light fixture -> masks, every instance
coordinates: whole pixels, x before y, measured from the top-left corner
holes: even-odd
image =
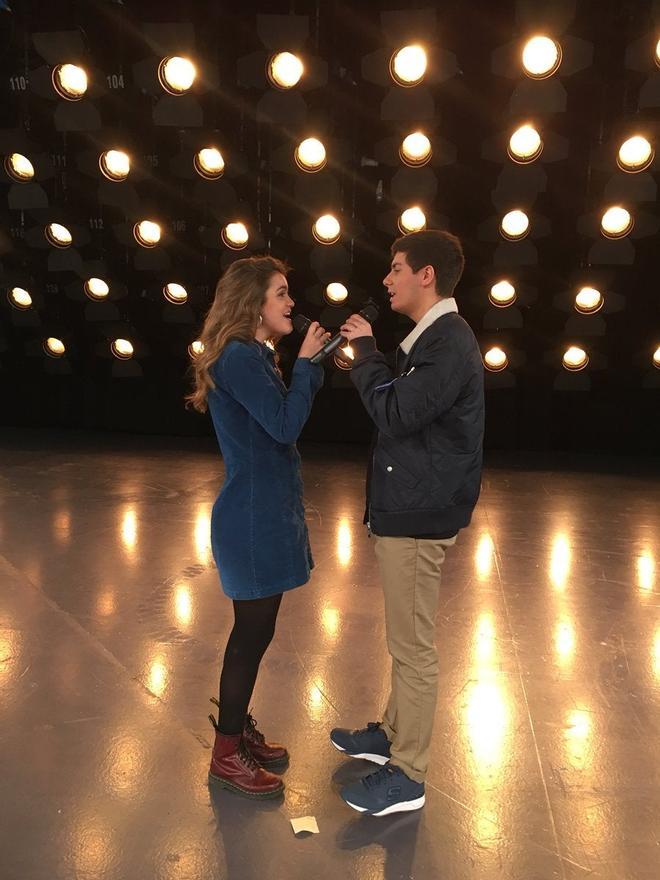
[[[654,149],[648,140],[640,135],[635,135],[627,139],[621,146],[618,152],[617,159],[618,166],[624,171],[633,173],[645,170],[650,166],[654,158]]]
[[[149,248],[155,247],[159,242],[161,237],[161,228],[159,224],[153,221],[148,220],[144,220],[135,224],[133,231],[136,240],[142,247]]]
[[[49,223],[45,229],[45,234],[48,241],[53,245],[60,248],[65,248],[70,246],[72,242],[72,236],[69,230],[63,225],[56,223]]]
[[[575,298],[575,307],[577,311],[583,314],[593,314],[599,311],[602,307],[604,303],[604,299],[600,291],[594,288],[586,286],[580,289]]]
[[[267,74],[271,83],[278,88],[286,90],[295,86],[300,80],[304,72],[304,67],[301,59],[297,56],[289,52],[281,52],[271,57],[268,62],[267,67]]]
[[[422,81],[427,68],[427,58],[425,50],[420,45],[410,45],[400,49],[393,54],[390,61],[390,73],[395,82],[405,87],[411,87]]]
[[[322,169],[326,164],[327,159],[326,154],[326,150],[322,142],[315,138],[307,138],[299,144],[294,153],[295,162],[300,169],[307,172],[316,172]]]
[[[53,85],[57,93],[66,100],[77,101],[83,97],[87,90],[87,75],[83,68],[72,64],[60,64],[53,69],[52,78]]]
[[[483,359],[485,367],[492,372],[498,372],[504,370],[508,365],[508,358],[504,350],[500,347],[494,346],[486,352]]]
[[[543,141],[538,131],[531,124],[527,124],[520,127],[512,134],[507,148],[508,154],[513,161],[521,164],[530,163],[536,159],[541,155],[543,148]]]
[[[339,240],[341,229],[339,222],[332,214],[325,214],[317,219],[312,228],[314,238],[322,244],[332,244]]]
[[[187,290],[181,284],[175,283],[167,283],[163,289],[163,294],[168,301],[174,304],[181,304],[186,302],[188,298]]]
[[[324,294],[325,300],[331,305],[339,305],[345,302],[348,297],[348,290],[344,284],[337,282],[331,282],[326,287]]]
[[[510,240],[521,240],[528,234],[529,228],[529,217],[521,210],[513,210],[505,215],[501,221],[500,230],[503,237]]]
[[[562,52],[560,44],[549,36],[537,35],[532,38],[525,44],[522,54],[522,61],[524,72],[530,77],[536,79],[545,79],[554,74],[560,66],[562,58]]]
[[[631,215],[628,210],[620,206],[612,206],[603,215],[601,222],[601,231],[604,236],[613,239],[624,237],[632,230],[634,222]]]
[[[576,346],[570,346],[564,354],[562,361],[564,368],[570,371],[579,371],[585,368],[589,362],[589,358],[584,350]]]
[[[337,349],[334,355],[333,360],[335,364],[339,369],[347,371],[352,369],[354,358],[355,357],[353,349],[349,344],[339,349]]]
[[[247,246],[249,239],[249,234],[246,225],[238,221],[227,224],[223,229],[221,235],[223,241],[226,246],[235,250],[241,250]]]
[[[431,143],[428,137],[420,131],[416,131],[406,136],[403,141],[399,149],[399,156],[404,163],[412,167],[419,167],[428,163],[432,155]]]
[[[43,346],[44,352],[49,356],[55,358],[60,358],[64,356],[66,352],[66,347],[62,340],[55,337],[49,337],[44,341]]]
[[[198,174],[207,179],[216,179],[222,176],[225,166],[224,158],[218,149],[214,147],[208,147],[202,149],[195,154],[193,161],[194,167]]]
[[[660,346],[658,346],[655,351],[653,355],[653,364],[656,368],[660,369]]]
[[[109,293],[109,286],[104,280],[96,277],[91,277],[84,282],[84,290],[87,296],[91,299],[97,301],[105,299]]]
[[[199,340],[194,340],[188,347],[188,353],[190,357],[194,359],[204,352],[204,344]]]
[[[125,152],[115,149],[102,152],[99,158],[99,166],[104,176],[112,181],[122,181],[126,179],[130,171],[130,161],[129,157]]]
[[[516,291],[514,286],[507,280],[501,280],[492,286],[489,293],[489,301],[495,306],[500,308],[510,306],[516,299]]]
[[[134,351],[134,347],[130,341],[122,338],[115,338],[111,344],[111,353],[117,358],[121,360],[126,360],[132,358]]]
[[[10,177],[18,182],[26,182],[32,180],[34,176],[34,167],[27,157],[19,153],[13,153],[4,159],[4,166],[7,173]]]
[[[656,44],[654,55],[654,60],[657,66],[660,67],[660,39],[659,39]]]
[[[13,287],[8,292],[8,300],[12,306],[20,310],[26,310],[32,307],[33,302],[30,293],[25,289],[18,287]]]
[[[403,211],[398,220],[398,226],[401,232],[405,234],[421,231],[426,227],[426,216],[420,207],[414,206]]]
[[[162,87],[170,94],[177,96],[188,92],[194,83],[196,76],[196,69],[193,63],[189,59],[178,56],[172,56],[164,58],[160,63],[158,70],[158,77]]]

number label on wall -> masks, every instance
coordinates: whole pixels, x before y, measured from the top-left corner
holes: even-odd
[[[29,83],[28,79],[23,75],[17,75],[9,77],[10,87],[12,91],[26,91]]]
[[[124,89],[125,86],[123,73],[118,74],[112,74],[105,76],[108,83],[108,87],[115,90],[118,89]]]
[[[104,223],[103,218],[89,218],[89,223],[90,229],[95,230],[104,230]]]

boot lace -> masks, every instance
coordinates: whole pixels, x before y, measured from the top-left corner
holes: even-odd
[[[265,743],[265,737],[257,728],[257,721],[249,712],[246,717],[246,734],[260,744]]]

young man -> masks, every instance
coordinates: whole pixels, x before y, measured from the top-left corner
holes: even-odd
[[[465,265],[460,240],[445,231],[430,230],[406,235],[393,243],[391,269],[384,281],[393,310],[411,318],[417,325],[398,347],[394,374],[377,348],[370,323],[354,313],[340,329],[350,342],[355,356],[351,377],[378,431],[367,475],[367,523],[373,536],[384,593],[387,642],[392,661],[391,691],[382,721],[357,730],[336,729],[331,732],[332,745],[347,754],[385,766],[355,784],[345,786],[340,795],[353,809],[376,816],[422,808],[425,800],[424,786],[437,696],[438,663],[435,642],[435,622],[445,549],[455,543],[458,530],[468,525],[480,491],[484,414],[482,358],[473,332],[458,314],[453,293]]]

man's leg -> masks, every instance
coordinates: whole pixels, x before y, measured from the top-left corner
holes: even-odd
[[[383,730],[391,741],[391,762],[417,782],[423,782],[426,774],[437,695],[438,664],[435,643],[435,629],[442,565],[447,547],[455,543],[455,538],[440,540],[388,537],[376,537],[376,549],[384,595],[387,641],[392,660],[392,688],[384,718]]]

